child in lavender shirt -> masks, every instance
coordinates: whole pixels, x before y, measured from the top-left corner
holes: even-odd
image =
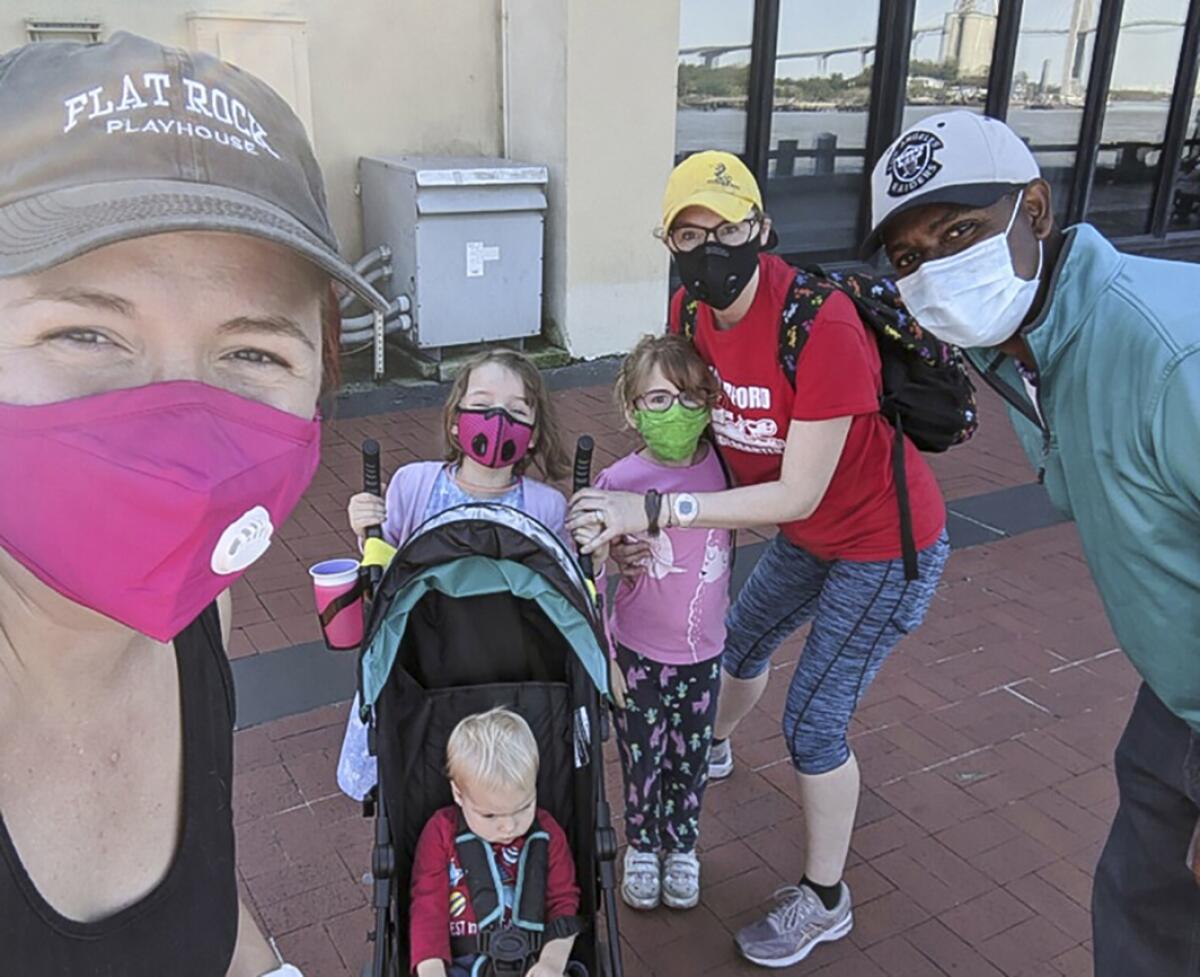
[[[644,574],[632,581],[622,579],[616,591],[609,624],[614,653],[613,686],[625,699],[616,719],[625,788],[626,851],[621,895],[632,908],[651,909],[661,902],[674,908],[692,908],[699,901],[699,864],[695,850],[720,680],[720,657],[725,637],[724,618],[729,605],[731,535],[727,530],[664,528],[649,537],[651,552]],[[645,337],[623,363],[614,391],[620,408],[645,441],[643,448],[617,461],[596,478],[597,488],[638,492],[681,493],[719,491],[728,486],[713,444],[702,436],[719,393],[716,380],[688,341],[678,336]],[[587,542],[587,530],[576,535],[579,543]]]
[[[443,412],[443,426],[447,447],[447,461],[414,462],[397,470],[388,486],[385,499],[364,492],[351,497],[348,508],[349,523],[361,542],[367,527],[380,525],[386,542],[399,548],[424,521],[454,506],[475,502],[501,503],[528,513],[565,541],[565,497],[557,490],[522,473],[534,462],[548,479],[561,479],[569,472],[568,458],[560,442],[559,431],[548,392],[536,365],[517,352],[498,348],[476,356],[462,367],[450,389]],[[359,701],[356,696],[349,715],[337,772],[338,786],[350,797],[360,801],[377,781],[376,763],[368,753],[366,728],[359,717]],[[500,441],[512,442],[502,451]],[[460,432],[469,426],[470,437]]]

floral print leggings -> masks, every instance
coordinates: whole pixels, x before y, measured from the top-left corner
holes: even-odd
[[[720,657],[692,665],[670,665],[656,662],[618,644],[615,657],[627,684],[626,707],[616,713],[619,750],[624,778],[626,836],[631,847],[644,852],[692,852],[696,846],[700,812],[708,774],[708,760],[721,677]]]

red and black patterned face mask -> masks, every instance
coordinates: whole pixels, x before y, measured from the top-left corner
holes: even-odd
[[[458,409],[458,444],[466,455],[485,467],[499,469],[515,465],[528,454],[534,433],[533,425],[516,418],[502,407],[484,408],[462,408]]]

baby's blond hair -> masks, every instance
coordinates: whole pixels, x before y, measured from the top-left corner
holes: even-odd
[[[497,707],[485,712],[467,717],[458,723],[451,734],[447,746],[446,770],[448,778],[461,786],[464,780],[481,783],[490,789],[536,789],[539,754],[536,740],[527,722],[518,714],[504,707]]]

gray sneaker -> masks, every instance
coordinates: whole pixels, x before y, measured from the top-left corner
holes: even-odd
[[[666,906],[676,909],[689,909],[698,905],[700,893],[700,864],[694,852],[673,852],[665,855],[662,874],[662,901]]]
[[[624,858],[624,868],[621,892],[623,900],[633,909],[648,910],[659,907],[661,895],[661,869],[658,854],[651,852],[641,852],[630,846],[626,851]]]
[[[733,772],[733,757],[731,747],[731,741],[728,737],[722,742],[713,741],[710,745],[708,763],[708,780],[713,781],[728,778]]]
[[[840,939],[851,931],[853,923],[849,890],[843,882],[841,900],[835,909],[828,911],[814,892],[806,886],[786,886],[775,892],[776,906],[764,919],[741,928],[735,938],[739,950],[746,959],[757,965],[774,968],[786,967],[802,961],[819,943]]]

